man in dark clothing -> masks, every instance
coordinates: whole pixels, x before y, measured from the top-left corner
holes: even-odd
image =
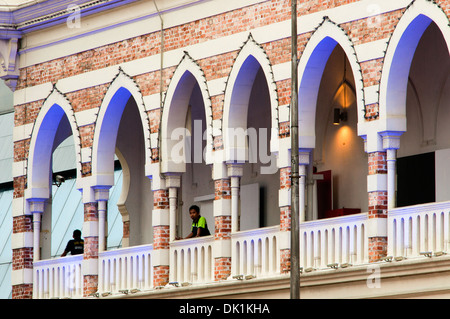
[[[61,256],[62,257],[66,256],[70,251],[71,255],[83,254],[84,250],[84,241],[81,237],[81,231],[77,229],[73,233],[73,240],[69,240],[69,241],[65,249],[65,250]]]

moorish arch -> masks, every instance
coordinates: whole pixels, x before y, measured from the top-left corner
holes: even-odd
[[[160,134],[159,138],[160,146],[161,173],[183,173],[186,169],[186,153],[182,151],[178,152],[180,140],[180,134],[186,127],[186,117],[188,112],[189,102],[191,96],[194,88],[198,85],[200,92],[204,108],[206,131],[203,137],[206,141],[205,160],[206,164],[211,164],[213,160],[212,157],[213,141],[212,132],[212,109],[210,96],[205,76],[202,69],[190,56],[186,51],[184,54],[173,75],[166,93],[165,97],[160,126]]]
[[[450,35],[449,20],[444,11],[435,2],[424,0],[414,0],[407,8],[397,25],[388,43],[380,83],[379,92],[379,115],[381,122],[381,131],[393,131],[402,132],[406,131],[406,98],[408,86],[408,78],[412,61],[417,47],[425,31],[431,23],[435,23],[441,32],[447,46],[448,51],[450,52]]]
[[[92,186],[112,186],[114,182],[114,157],[116,149],[116,141],[123,112],[130,98],[133,98],[136,104],[140,118],[143,131],[145,150],[145,162],[150,161],[151,156],[150,125],[143,98],[138,86],[130,76],[128,76],[119,66],[119,72],[112,81],[102,101],[97,118],[94,135],[92,151]]]
[[[76,156],[76,165],[77,177],[81,178],[81,148],[80,135],[74,111],[68,99],[55,86],[49,95],[45,100],[35,122],[31,136],[30,147],[27,168],[28,185],[27,194],[27,199],[34,199],[39,198],[44,199],[48,199],[50,195],[50,184],[52,169],[52,153],[61,142],[71,135],[73,136]]]
[[[324,17],[324,19],[312,35],[307,44],[304,51],[299,60],[298,69],[299,97],[298,102],[299,148],[306,149],[314,149],[316,141],[315,124],[316,126],[316,111],[318,95],[324,70],[328,60],[331,54],[337,45],[341,46],[350,65],[350,71],[353,76],[355,85],[354,90],[356,100],[358,124],[364,121],[364,94],[361,70],[352,41],[344,31],[327,17]]]
[[[278,129],[279,125],[278,114],[278,96],[272,68],[268,55],[260,45],[256,42],[250,33],[248,38],[240,49],[227,80],[224,98],[222,133],[224,141],[225,161],[244,161],[248,160],[248,146],[247,139],[239,138],[234,138],[241,133],[247,134],[247,122],[250,96],[252,92],[252,88],[258,73],[261,69],[268,88],[270,108],[270,151],[277,151]]]

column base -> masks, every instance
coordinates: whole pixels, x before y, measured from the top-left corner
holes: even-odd
[[[171,268],[167,265],[161,265],[159,266],[154,266],[153,269],[153,286],[155,287],[164,286],[168,284],[169,282],[169,268]]]
[[[291,256],[290,249],[283,249],[281,250],[280,251],[280,273],[282,274],[286,274],[290,272],[291,266]]]
[[[33,293],[33,285],[31,284],[22,284],[18,285],[13,285],[12,288],[12,299],[32,299]]]
[[[87,275],[83,276],[83,297],[86,297],[93,293],[97,292],[98,290],[98,275]]]
[[[231,257],[220,257],[222,258],[216,258],[215,260],[214,277],[214,281],[225,280],[231,275]]]
[[[387,237],[369,237],[369,262],[376,262],[383,258],[387,256]]]

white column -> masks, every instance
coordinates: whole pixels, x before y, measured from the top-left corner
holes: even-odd
[[[395,189],[396,167],[396,149],[387,149],[387,175],[388,179],[387,183],[388,201],[388,209],[396,208],[395,207]]]
[[[176,219],[177,199],[177,188],[175,187],[170,187],[169,190],[169,206],[170,210],[169,214],[170,218],[169,224],[170,222],[170,241],[174,241],[176,237]]]
[[[234,176],[232,177],[231,178],[231,215],[232,227],[230,231],[235,232],[239,231],[239,184],[239,177]]]
[[[307,165],[309,165],[310,159],[310,150],[303,149],[305,150],[299,150],[299,223],[305,222],[306,218],[306,196],[305,198],[306,185]]]
[[[239,217],[239,207],[240,185],[240,178],[243,174],[243,168],[242,164],[231,163],[233,164],[227,164],[227,173],[231,180],[231,221],[232,225],[231,231],[236,232],[240,230]]]
[[[177,188],[179,188],[181,184],[181,176],[178,174],[173,174],[167,173],[165,178],[166,186],[169,191],[169,226],[170,236],[169,234],[170,241],[174,241],[176,237],[177,217]]]
[[[387,176],[388,210],[394,208],[395,208],[395,196],[396,164],[396,152],[400,145],[400,138],[403,132],[393,131],[388,131],[384,132],[381,132],[383,148],[386,152],[387,170]]]
[[[306,166],[304,165],[299,165],[299,208],[300,222],[305,222],[306,218],[305,219],[306,213],[306,201],[305,197],[306,177]]]
[[[45,205],[45,199],[29,199],[30,205],[30,210],[33,215],[33,261],[40,261],[40,236],[41,218]]]
[[[106,214],[107,206],[107,202],[109,198],[109,187],[95,187],[94,190],[95,195],[95,199],[98,205],[98,241],[99,241],[98,245],[99,252],[105,251],[107,247],[107,231],[106,233],[107,225]]]
[[[106,201],[99,201],[98,203],[99,233],[99,252],[102,252],[106,250],[106,229],[105,231],[106,225]]]
[[[42,212],[33,212],[33,261],[39,261],[40,259],[40,234],[41,216]]]

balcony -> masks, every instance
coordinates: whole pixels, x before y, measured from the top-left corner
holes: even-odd
[[[368,265],[368,221],[367,212],[353,215],[303,222],[300,226],[300,262],[303,272],[318,271],[333,268]],[[391,209],[387,220],[388,238],[388,254],[397,260],[408,259],[419,259],[448,253],[450,236],[450,202],[441,202]],[[273,278],[280,275],[280,244],[287,233],[280,232],[279,226],[275,226],[231,233],[232,256],[231,275],[229,280],[251,278]],[[153,248],[151,244],[113,250],[99,253],[99,295],[116,295],[139,291],[150,291],[158,287],[153,287],[152,258]],[[174,241],[170,245],[170,286],[194,286],[220,284],[214,281],[214,235],[205,237]],[[81,272],[82,256],[69,256],[67,257],[34,262],[34,298],[42,299],[51,298],[82,298],[82,277]]]
[[[33,287],[33,299],[68,298],[81,298],[82,296],[83,278],[81,272],[81,267],[83,259],[83,255],[75,255],[61,258],[45,260],[34,262]]]

